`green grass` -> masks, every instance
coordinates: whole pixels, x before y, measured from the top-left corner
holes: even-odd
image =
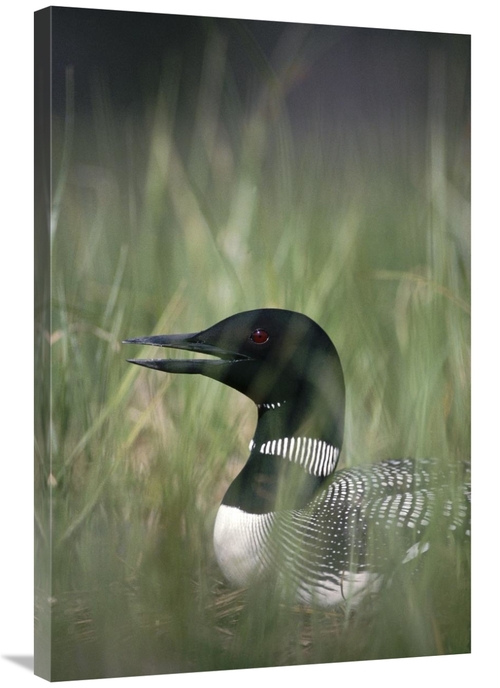
[[[322,325],[338,347],[347,382],[347,424],[342,466],[408,455],[438,457],[443,464],[470,460],[469,228],[467,163],[454,132],[453,107],[429,106],[423,149],[410,123],[395,125],[386,140],[366,121],[359,125],[357,140],[345,140],[343,125],[333,121],[328,138],[312,129],[293,136],[284,98],[262,74],[251,109],[238,100],[221,42],[209,45],[201,84],[194,90],[192,111],[180,130],[179,84],[167,78],[141,114],[129,116],[110,107],[105,90],[96,92],[92,114],[54,122],[54,212],[52,258],[52,421],[46,449],[38,452],[36,471],[40,500],[52,498],[52,530],[38,510],[38,548],[52,547],[51,581],[38,579],[37,608],[41,619],[50,603],[53,680],[470,652],[468,552],[459,543],[436,550],[415,581],[400,581],[352,614],[343,609],[324,612],[286,606],[265,590],[230,591],[215,564],[212,548],[212,523],[225,489],[244,462],[255,419],[253,404],[233,391],[205,378],[164,375],[128,365],[125,359],[141,352],[121,345],[123,339],[147,334],[196,331],[240,310],[273,306],[304,312]],[[430,77],[429,90],[445,86]]]

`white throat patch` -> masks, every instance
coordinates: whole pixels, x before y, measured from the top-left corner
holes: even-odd
[[[221,505],[217,514],[214,530],[214,547],[217,560],[222,571],[230,583],[236,586],[246,586],[261,574],[265,568],[263,552],[267,538],[274,521],[274,516],[270,514],[253,514],[245,512],[236,507]]]

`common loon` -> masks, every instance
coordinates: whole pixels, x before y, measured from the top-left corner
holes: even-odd
[[[216,359],[129,359],[131,363],[170,373],[201,374],[224,383],[249,397],[257,405],[258,419],[247,462],[228,489],[217,513],[214,531],[214,545],[217,562],[230,584],[243,587],[266,576],[275,576],[282,588],[290,587],[295,601],[329,608],[347,599],[356,604],[367,592],[379,589],[382,569],[387,565],[395,532],[403,538],[402,565],[419,556],[431,546],[425,530],[436,515],[449,532],[458,531],[469,537],[469,493],[464,479],[463,498],[458,505],[448,499],[432,460],[397,459],[342,470],[334,475],[343,443],[345,403],[344,378],[338,352],[326,332],[306,315],[279,309],[259,309],[236,314],[199,333],[153,336],[130,339],[124,343],[164,347],[212,355]]]

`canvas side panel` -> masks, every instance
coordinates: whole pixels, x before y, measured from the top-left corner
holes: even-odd
[[[34,510],[35,516],[34,533],[35,591],[34,666],[35,674],[48,680],[51,678],[51,507],[51,457],[50,434],[51,359],[50,354],[51,264],[50,255],[51,169],[51,7],[34,13],[34,241],[34,366],[35,373],[34,386],[34,430],[35,444],[34,459],[35,499]]]

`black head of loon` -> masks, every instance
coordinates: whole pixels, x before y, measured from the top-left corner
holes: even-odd
[[[258,423],[251,445],[251,461],[240,481],[233,485],[225,501],[233,499],[248,510],[264,512],[274,508],[277,488],[276,472],[283,469],[283,464],[296,464],[308,474],[306,484],[296,490],[291,506],[300,506],[307,502],[319,485],[335,468],[343,441],[345,397],[344,379],[338,354],[332,342],[323,329],[307,316],[292,311],[277,309],[260,309],[240,313],[227,318],[207,329],[196,333],[153,336],[127,340],[126,343],[150,345],[212,355],[219,360],[129,359],[133,363],[169,373],[201,374],[219,381],[239,391],[254,401],[258,408]],[[258,497],[257,476],[262,479],[263,474],[272,486],[262,499]],[[290,461],[272,462],[271,457],[284,457]]]
[[[301,426],[306,435],[331,441],[340,450],[343,438],[345,393],[344,379],[338,354],[332,342],[323,329],[307,316],[292,311],[277,309],[260,309],[236,314],[203,331],[189,334],[161,335],[126,340],[126,343],[150,345],[213,355],[220,360],[128,359],[133,363],[165,372],[199,374],[215,379],[243,393],[257,404],[261,418],[270,410],[283,409],[279,432],[296,432]]]

